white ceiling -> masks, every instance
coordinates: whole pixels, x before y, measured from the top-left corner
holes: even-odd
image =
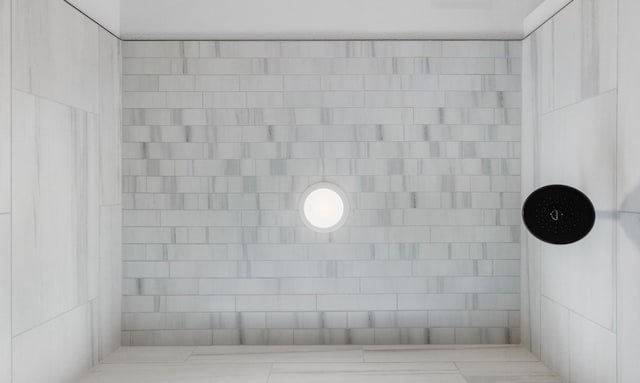
[[[209,39],[213,40],[232,39],[248,40],[261,39],[518,39],[524,36],[523,21],[543,0],[66,0],[100,23],[115,34],[125,39]],[[552,3],[567,2],[572,0],[545,0]],[[543,16],[529,19],[530,24],[543,17]]]

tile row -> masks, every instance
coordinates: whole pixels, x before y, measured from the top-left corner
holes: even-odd
[[[453,325],[457,327],[504,326],[511,328],[519,327],[519,311],[443,311],[436,308],[428,310],[369,311],[342,312],[338,311],[324,312],[216,312],[212,313],[202,312],[191,313],[155,312],[126,312],[123,316],[124,331],[182,329],[180,330],[211,329],[344,329],[367,328],[424,328],[428,327],[441,328]]]
[[[441,142],[497,142],[510,141],[519,142],[521,134],[519,125],[439,125],[435,124],[419,125],[396,125],[373,124],[369,125],[313,125],[303,126],[281,125],[260,125],[244,126],[240,125],[222,126],[199,126],[169,125],[165,126],[143,125],[131,125],[123,127],[123,139],[124,143],[141,142],[189,143],[197,142],[210,143],[289,142],[317,142],[328,143],[332,142],[387,143],[398,143],[410,147],[413,142],[427,142],[431,145]]]
[[[511,73],[498,73],[479,70],[479,73],[461,74],[320,74],[313,75],[303,74],[128,74],[123,76],[123,93],[151,93],[166,92],[168,97],[176,97],[183,93],[197,92],[226,94],[231,93],[240,96],[239,92],[256,92],[255,97],[261,93],[276,92],[284,92],[289,95],[295,93],[306,96],[317,95],[327,96],[354,93],[366,94],[380,97],[382,91],[389,92],[390,98],[401,94],[412,95],[429,94],[442,97],[454,103],[469,103],[469,97],[477,97],[479,101],[496,103],[500,100],[491,101],[502,93],[511,102],[517,103],[516,94],[520,89],[519,75],[515,70]]]
[[[520,208],[521,198],[519,192],[441,192],[434,191],[430,192],[375,192],[347,193],[347,198],[354,211],[350,213],[363,218],[355,221],[362,221],[368,216],[377,216],[384,215],[390,217],[386,221],[403,218],[397,214],[405,214],[397,209],[416,209],[415,215],[429,215],[430,211],[423,211],[427,209],[434,209],[435,214],[443,214],[436,209],[504,209],[505,212],[499,211],[500,214],[510,214],[509,210]],[[284,192],[278,193],[240,193],[236,192],[228,193],[127,193],[123,194],[123,206],[128,214],[135,214],[134,210],[293,210],[297,208],[301,194]]]
[[[243,76],[262,75],[310,76],[333,75],[414,75],[435,74],[441,76],[469,76],[486,74],[498,76],[509,76],[518,73],[519,60],[491,60],[488,64],[493,66],[492,70],[482,61],[477,59],[455,60],[447,59],[417,58],[277,58],[124,58],[123,59],[123,75],[239,75]]]
[[[123,126],[142,125],[171,126],[176,125],[201,126],[224,125],[234,126],[257,125],[334,125],[357,124],[426,124],[469,125],[519,125],[521,118],[519,108],[456,108],[452,107],[436,108],[387,107],[371,108],[362,107],[344,108],[298,108],[285,107],[281,108],[136,108],[123,110]]]
[[[374,329],[370,328],[354,329],[220,329],[198,330],[159,330],[123,331],[123,346],[161,346],[165,345],[184,346],[229,345],[371,345],[432,344],[436,345],[449,344],[517,344],[519,340],[519,328],[452,328],[441,328]],[[190,358],[194,361],[206,361],[218,359],[203,355]],[[226,356],[220,359],[236,363],[242,360],[242,357]],[[342,355],[339,363],[343,363],[345,359]]]
[[[424,102],[428,105],[439,106],[443,103],[453,106],[511,106],[519,104],[518,94],[520,89],[519,75],[509,74],[453,74],[337,75],[233,75],[223,74],[196,75],[182,74],[168,75],[146,74],[130,74],[123,77],[124,94],[128,102],[163,102],[170,107],[186,103],[196,103],[189,100],[198,97],[204,102],[217,107],[223,107],[225,103],[237,107],[247,107],[251,104],[268,106],[258,102],[266,97],[274,102],[291,106],[347,106],[354,103],[397,104]]]
[[[284,242],[294,242],[303,243],[323,241],[334,239],[345,238],[346,234],[330,236],[308,232],[305,228],[297,227],[299,212],[294,210],[263,209],[258,218],[262,228],[255,228],[244,220],[249,218],[247,214],[243,216],[242,212],[255,211],[260,207],[251,204],[257,201],[251,198],[241,201],[242,205],[231,205],[225,208],[206,210],[184,210],[184,214],[177,213],[173,210],[124,210],[124,227],[202,227],[199,229],[177,234],[184,238],[186,234],[198,243],[226,243],[241,243],[239,242],[252,243],[260,239],[264,242],[269,242],[278,237]],[[357,210],[350,213],[345,227],[376,226],[382,227],[405,226],[409,230],[418,230],[413,226],[450,226],[517,225],[520,221],[521,209],[497,209],[477,206],[471,209],[437,209],[433,208],[425,209],[414,208],[402,209],[390,209],[386,208],[366,210]],[[266,228],[274,226],[281,227],[294,227],[289,230],[270,231]],[[228,224],[221,224],[219,220],[228,221]],[[498,199],[492,202],[499,205]],[[358,233],[351,232],[352,237]],[[388,236],[393,236],[392,230]]]
[[[516,41],[125,41],[123,45],[123,56],[128,58],[137,57],[327,57],[331,58],[340,57],[476,57],[505,57],[516,58],[521,56],[521,43]]]
[[[253,261],[249,262],[223,261],[125,261],[123,273],[127,290],[145,295],[153,295],[165,288],[170,295],[179,295],[182,286],[189,290],[209,290],[224,291],[228,289],[235,293],[251,291],[257,293],[287,289],[287,282],[294,282],[309,289],[357,290],[362,288],[373,289],[381,289],[385,284],[375,285],[376,280],[340,279],[335,278],[382,277],[404,277],[409,279],[403,282],[400,278],[390,278],[388,284],[393,285],[404,286],[404,289],[420,292],[437,291],[437,279],[408,278],[412,277],[485,276],[493,275],[514,276],[519,275],[519,260],[463,260],[431,259],[433,260],[353,261]],[[139,279],[143,278],[175,278],[195,278],[177,281],[176,290],[171,292],[172,279]],[[295,278],[288,281],[273,279],[255,279],[258,278]],[[196,278],[226,278],[218,280],[200,280]]]
[[[485,307],[487,311],[482,315],[503,317],[491,310],[517,310],[519,306],[518,294],[520,290],[517,277],[440,277],[437,281],[440,285],[436,292],[419,295],[414,294],[378,293],[362,293],[354,290],[349,293],[334,293],[337,289],[333,286],[333,291],[317,294],[317,287],[313,293],[302,293],[305,283],[307,288],[318,280],[295,284],[295,279],[288,278],[250,284],[246,287],[233,286],[233,279],[230,283],[224,280],[200,280],[208,285],[206,295],[164,295],[160,296],[140,295],[128,295],[123,297],[123,312],[205,312],[228,311],[307,311],[390,310],[424,310],[429,307],[438,310],[460,310],[471,309],[474,305]],[[278,288],[269,288],[269,282],[287,284],[294,293],[282,294]],[[186,291],[189,280],[176,280],[171,283]],[[267,291],[256,290],[255,285],[267,285]],[[215,285],[207,282],[226,282]],[[399,278],[392,278],[390,282],[396,282]],[[364,279],[365,283],[376,279]],[[465,317],[461,316],[459,322]]]
[[[175,159],[190,160],[217,159],[244,159],[250,162],[265,159],[280,159],[283,164],[297,164],[289,161],[300,159],[316,160],[329,159],[343,159],[340,165],[350,164],[345,160],[354,160],[356,167],[387,160],[398,161],[417,158],[424,160],[420,162],[421,167],[438,166],[437,158],[482,158],[505,159],[520,158],[520,142],[409,142],[405,143],[393,142],[372,142],[366,143],[350,142],[242,142],[209,143],[197,142],[172,142],[168,143],[136,142],[124,143],[122,149],[123,159]],[[219,167],[221,162],[200,161],[192,163],[203,169]],[[357,174],[366,175],[371,174],[365,169],[356,168],[352,170]],[[433,157],[435,162],[431,165]]]
[[[327,251],[330,245],[353,244],[358,244],[401,243],[415,244],[422,243],[491,242],[506,243],[518,242],[520,237],[520,223],[506,226],[498,226],[492,223],[480,226],[476,225],[460,226],[435,225],[431,226],[394,226],[380,227],[362,226],[344,227],[339,234],[328,237],[316,239],[312,237],[309,242],[295,243],[291,241],[283,241],[273,245],[267,243],[263,244],[244,243],[248,257],[266,258],[273,257],[299,257],[304,258],[317,256],[318,251]],[[123,244],[172,244],[177,242],[177,231],[180,229],[172,226],[152,227],[128,227],[123,230]],[[290,222],[284,222],[275,216],[272,221],[260,220],[260,215],[247,215],[243,213],[238,215],[243,221],[243,226],[280,227],[286,227],[299,224],[295,213],[296,220],[290,218]],[[196,222],[186,219],[175,225],[194,227],[210,226],[210,222]],[[217,226],[225,227],[226,223],[223,216]],[[290,247],[288,251],[284,247]]]
[[[428,279],[418,273],[410,273],[406,276],[389,276],[350,278],[316,277],[242,278],[232,273],[228,276],[220,277],[218,271],[212,273],[210,268],[197,272],[192,271],[201,265],[197,263],[181,267],[192,274],[199,274],[189,277],[181,276],[178,269],[176,276],[160,269],[162,264],[149,263],[142,265],[125,262],[127,276],[123,282],[123,294],[131,296],[152,296],[165,294],[169,296],[226,295],[323,294],[327,295],[356,294],[419,294],[417,295],[403,295],[398,304],[399,308],[410,309],[429,307],[431,300],[442,299],[446,307],[461,308],[467,305],[464,296],[446,295],[451,292],[471,293],[475,287],[478,294],[511,294],[519,290],[513,283],[519,269],[512,269],[505,272],[489,273],[458,272],[446,277],[435,271],[427,272]],[[519,301],[516,296],[502,295],[481,295],[482,304],[477,304],[487,309],[499,307],[514,309],[519,308]],[[466,283],[467,287],[452,286],[454,282]],[[503,262],[501,263],[511,268],[511,263]],[[419,293],[424,293],[428,295],[423,297]],[[439,294],[432,296],[426,293]]]
[[[358,154],[352,158],[327,158],[251,159],[247,157],[228,159],[171,159],[182,155],[168,148],[158,151],[146,145],[142,147],[135,146],[127,148],[129,159],[123,159],[122,166],[124,176],[178,177],[193,176],[222,176],[237,177],[278,175],[301,176],[331,175],[338,176],[401,174],[408,175],[463,175],[478,176],[482,175],[503,176],[517,176],[520,172],[520,159],[509,155],[502,158],[496,158],[484,150],[494,151],[487,147],[460,157],[474,157],[472,158],[434,158],[424,159],[398,155],[405,158],[390,158],[366,159],[366,155]],[[513,152],[511,147],[506,146],[495,151]],[[158,152],[173,153],[163,158]],[[140,157],[157,157],[153,159],[142,159]],[[491,155],[488,159],[485,155]]]
[[[202,176],[198,177],[180,176],[175,177],[147,176],[123,176],[123,193],[189,194],[234,193],[285,193],[289,192],[302,193],[311,185],[318,182],[333,182],[349,192],[382,193],[392,192],[407,193],[438,192],[450,193],[467,192],[520,192],[519,176],[487,175],[413,175],[391,174],[393,175],[295,176],[282,175],[262,176]]]
[[[254,262],[262,261],[267,263],[256,263],[264,266],[266,270],[273,268],[280,270],[285,267],[299,268],[309,261],[324,261],[328,265],[337,260],[365,260],[369,261],[394,260],[440,259],[507,260],[519,260],[519,243],[457,243],[365,244],[315,244],[302,247],[278,242],[271,244],[262,244],[258,246],[251,244],[200,244],[182,240],[180,244],[124,244],[122,248],[124,261],[217,261],[230,260],[239,261],[250,259]],[[190,235],[190,229],[176,230],[177,238]]]

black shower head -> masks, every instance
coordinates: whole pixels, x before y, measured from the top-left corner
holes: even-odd
[[[578,241],[586,236],[591,230],[595,222],[595,210],[589,198],[582,192],[572,187],[564,185],[547,185],[536,190],[530,194],[523,205],[522,214],[525,225],[532,235],[545,242],[553,244],[568,244]]]

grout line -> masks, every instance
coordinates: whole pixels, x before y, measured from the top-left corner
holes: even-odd
[[[618,267],[619,265],[619,234],[620,212],[615,212],[615,223],[613,231],[613,308],[612,314],[614,319],[612,325],[614,326],[616,358],[615,359],[616,364],[615,373],[616,382],[621,381],[621,354],[619,336],[619,303],[620,299]],[[614,160],[615,166],[614,173],[615,177],[614,192],[615,209],[618,209],[620,201],[618,200],[619,190],[619,157],[620,127],[620,65],[621,61],[620,40],[620,9],[622,1],[618,0],[616,4],[617,5],[616,14],[616,52],[617,56],[616,75],[616,121],[615,146],[615,156]]]
[[[612,93],[617,93],[617,87],[599,93],[569,104],[561,106],[561,107],[550,110],[544,113],[541,113],[540,116],[547,116],[556,112],[561,111],[588,101],[590,101],[609,94]],[[616,108],[617,110],[617,105]]]
[[[190,352],[183,361],[183,363],[188,362],[189,360],[193,355],[195,351],[197,346],[193,346]],[[213,335],[213,332],[212,333]]]
[[[542,297],[568,311],[569,313],[579,317],[593,324],[610,333],[615,334],[615,331],[600,324],[578,312],[573,309],[568,307],[561,303],[547,296],[548,295],[541,294],[541,298]]]
[[[274,363],[270,363],[269,365],[269,367],[270,365],[269,370],[266,381],[264,382],[267,383],[270,381],[270,380],[273,369]]]
[[[27,333],[43,326],[72,312],[83,307],[88,306],[90,311],[91,309],[90,305],[93,300],[89,300],[81,304],[79,304],[70,309],[56,315],[21,332],[16,334],[12,334],[12,339],[18,337]]]
[[[9,47],[9,110],[9,150],[10,160],[9,169],[10,177],[9,182],[10,186],[9,191],[9,198],[10,204],[9,208],[13,214],[13,164],[14,160],[13,153],[14,150],[13,145],[13,1],[5,1],[8,5],[9,31],[8,35]],[[8,288],[9,296],[9,325],[10,323],[9,332],[10,353],[9,358],[9,380],[13,382],[14,367],[13,369],[14,360],[13,353],[14,345],[13,330],[14,326],[13,321],[13,231],[13,219],[12,215],[9,221],[9,284]]]
[[[70,105],[60,100],[55,99],[35,93],[21,89],[17,88],[11,90],[14,92],[18,92],[26,96],[30,96],[30,97],[34,98],[34,102],[38,102],[38,99],[53,103],[66,108],[71,109],[72,112],[75,111],[87,114],[87,115],[91,115],[95,117],[99,117],[99,111],[90,111],[81,107],[77,106]]]

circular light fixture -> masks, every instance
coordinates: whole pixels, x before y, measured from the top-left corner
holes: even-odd
[[[305,225],[316,232],[326,233],[335,231],[343,225],[347,219],[348,207],[347,199],[345,194],[340,188],[335,185],[330,183],[323,182],[312,185],[304,192],[300,201],[300,216]]]

